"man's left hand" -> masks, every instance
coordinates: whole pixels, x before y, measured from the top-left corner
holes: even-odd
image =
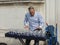
[[[34,30],[41,30],[43,29],[39,26]]]

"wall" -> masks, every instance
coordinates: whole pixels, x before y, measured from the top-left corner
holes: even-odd
[[[52,24],[55,25],[55,0],[46,0],[46,21],[48,24]]]
[[[26,13],[28,8],[30,4],[28,5],[21,5],[17,4],[19,5],[12,5],[8,6],[10,5],[6,6],[0,6],[0,29],[8,29],[12,28],[15,29],[23,29],[23,25],[25,13]],[[34,5],[35,9],[40,12],[43,17],[45,18],[44,5],[38,5],[40,4],[36,5],[38,4]]]
[[[58,26],[58,41],[60,44],[60,18],[59,20],[60,16],[60,7],[59,3],[60,5],[60,0],[46,0],[46,15],[47,19],[46,17],[48,23],[51,24],[56,25],[57,22]]]
[[[58,40],[60,44],[60,0],[56,0],[56,14],[57,18],[58,28]]]

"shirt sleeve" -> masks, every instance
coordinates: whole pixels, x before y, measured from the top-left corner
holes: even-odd
[[[28,18],[26,13],[24,21],[24,25],[26,25],[27,27],[28,23]]]
[[[39,27],[42,28],[44,27],[44,21],[43,17],[39,14],[38,19],[39,23]]]

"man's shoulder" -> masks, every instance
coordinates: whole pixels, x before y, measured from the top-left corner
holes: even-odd
[[[35,12],[37,16],[41,16],[40,12]]]
[[[40,12],[36,12],[36,16],[39,18],[42,18],[42,14],[41,16]]]
[[[29,15],[28,11],[25,15]]]
[[[40,15],[40,12],[35,12],[35,13]]]

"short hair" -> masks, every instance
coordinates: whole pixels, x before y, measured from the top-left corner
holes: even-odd
[[[35,8],[31,6],[28,8],[28,10],[33,9]]]

